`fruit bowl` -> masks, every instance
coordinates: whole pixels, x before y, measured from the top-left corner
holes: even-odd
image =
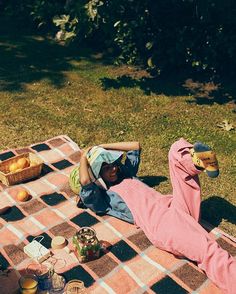
[[[0,162],[0,181],[4,184],[8,186],[23,182],[30,179],[35,178],[39,176],[41,172],[43,164],[43,161],[35,154],[31,152],[27,152],[29,153],[24,153],[6,160]]]

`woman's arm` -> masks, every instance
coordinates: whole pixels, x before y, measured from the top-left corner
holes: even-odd
[[[84,186],[92,182],[92,181],[89,174],[89,164],[87,158],[87,153],[91,148],[91,147],[87,149],[82,153],[82,155],[80,160],[80,164],[79,175],[80,183],[83,187]]]
[[[136,141],[132,141],[134,142],[120,142],[114,143],[100,144],[99,146],[105,149],[116,150],[125,151],[136,150],[140,150],[141,148],[140,143]]]

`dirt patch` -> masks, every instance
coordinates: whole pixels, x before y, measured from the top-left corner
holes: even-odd
[[[135,79],[139,79],[144,78],[151,77],[149,73],[146,70],[135,67],[132,67],[127,65],[124,65],[120,66],[113,66],[112,69],[112,74],[118,76],[127,76],[131,77]]]
[[[197,81],[193,81],[192,79],[187,79],[183,85],[183,87],[187,89],[197,97],[212,98],[214,98],[214,93],[220,90],[220,84],[216,84],[213,82],[205,82],[205,83]]]

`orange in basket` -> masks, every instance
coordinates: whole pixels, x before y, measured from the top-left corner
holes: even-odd
[[[17,161],[18,168],[24,169],[25,168],[29,166],[30,165],[29,160],[28,158],[22,157],[23,158],[19,158]]]

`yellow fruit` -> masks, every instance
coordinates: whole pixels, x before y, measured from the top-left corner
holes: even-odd
[[[34,166],[38,164],[37,163],[33,161],[31,161],[30,164],[30,166]]]
[[[23,169],[29,166],[29,160],[28,159],[23,157],[23,158],[18,159],[17,163],[18,167],[19,168]]]
[[[20,190],[17,194],[17,200],[20,201],[24,202],[28,200],[30,195],[29,195],[28,191],[24,190]]]
[[[11,172],[15,172],[18,168],[19,170],[18,164],[16,163],[12,163],[9,167],[9,171]]]

